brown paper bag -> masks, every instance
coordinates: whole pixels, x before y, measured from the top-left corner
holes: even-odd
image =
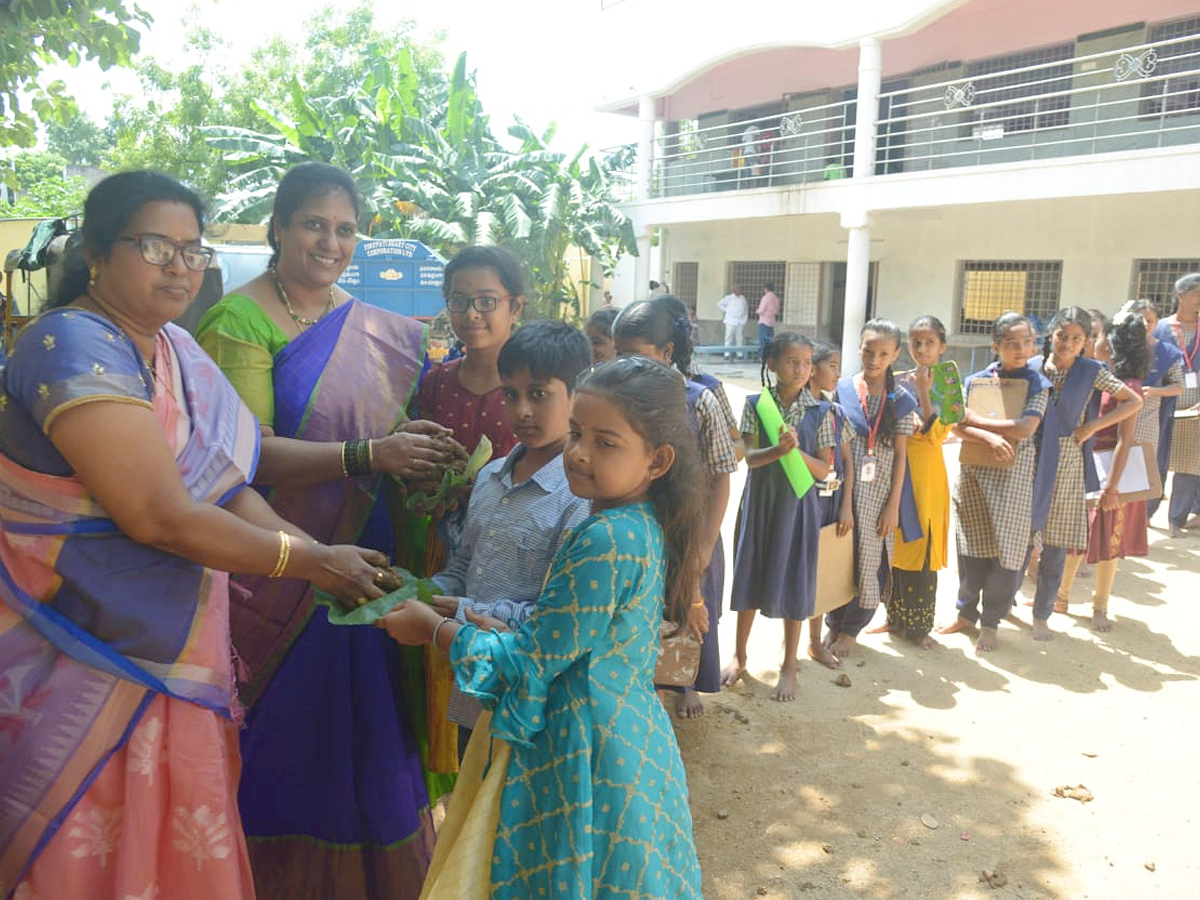
[[[815,615],[820,615],[845,605],[851,601],[856,594],[854,555],[854,531],[840,537],[837,533],[837,523],[822,527],[819,537],[818,564]]]

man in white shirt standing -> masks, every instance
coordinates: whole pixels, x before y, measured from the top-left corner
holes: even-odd
[[[731,287],[731,292],[723,297],[718,303],[718,308],[723,312],[723,322],[725,327],[724,346],[729,347],[742,347],[744,343],[744,327],[748,319],[748,306],[740,285],[735,284]],[[728,360],[731,354],[727,351],[724,355]],[[743,359],[742,353],[738,353],[736,358]]]

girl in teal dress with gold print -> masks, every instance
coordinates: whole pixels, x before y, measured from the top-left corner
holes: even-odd
[[[687,420],[684,380],[678,373],[638,356],[600,365],[579,379],[563,461],[572,492],[592,501],[592,513],[565,541],[553,563],[535,612],[516,633],[485,630],[481,621],[461,626],[415,600],[398,608],[379,623],[404,644],[433,643],[448,650],[458,685],[490,709],[474,732],[422,897],[470,900],[552,897],[562,900],[700,898],[701,887],[683,766],[669,717],[653,691],[653,678],[665,601],[666,617],[682,626],[698,586],[700,497],[691,487],[700,479],[698,450]]]

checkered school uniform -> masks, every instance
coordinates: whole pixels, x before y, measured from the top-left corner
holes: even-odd
[[[1014,464],[1008,469],[973,465],[962,465],[952,493],[955,514],[955,527],[958,553],[963,556],[985,559],[998,557],[1001,567],[1011,570],[1022,569],[1029,542],[1031,527],[1034,477],[1037,453],[1033,438],[1028,438],[1017,442]],[[1026,402],[1023,414],[1044,417],[1049,397],[1048,390],[1042,390]]]
[[[819,406],[822,401],[814,396],[807,387],[802,390],[795,400],[785,408],[780,399],[776,387],[772,386],[769,391],[779,408],[784,422],[788,427],[798,429],[808,409]],[[834,432],[837,418],[831,408],[818,427],[816,448],[820,450],[836,445]],[[758,435],[759,421],[755,403],[748,397],[744,406],[739,428],[742,435]],[[848,442],[853,438],[853,428],[843,419],[842,440]]]
[[[723,383],[718,381],[715,386],[708,388],[720,407],[723,415],[731,429],[737,424],[726,392]],[[689,365],[685,376],[691,380],[699,380],[699,376],[708,375],[692,361]],[[743,430],[743,434],[748,433]]]
[[[862,610],[874,610],[881,600],[891,596],[891,559],[894,553],[894,530],[883,539],[877,536],[877,522],[892,488],[892,469],[894,457],[894,441],[880,438],[875,443],[876,475],[872,482],[863,482],[860,476],[862,460],[867,456],[868,438],[850,427],[850,443],[856,476],[853,491],[853,506],[855,522],[856,564],[858,587],[858,604]],[[917,415],[909,414],[898,419],[895,435],[908,437],[915,433],[918,426]],[[866,417],[872,423],[884,399],[883,395],[868,394]],[[885,553],[888,560],[886,582],[883,586],[874,575],[880,570]]]
[[[1157,448],[1160,433],[1159,416],[1162,398],[1155,395],[1143,397],[1143,405],[1136,420],[1134,442]],[[1171,365],[1159,386],[1166,387],[1184,384],[1182,364],[1177,360]]]
[[[697,399],[694,405],[699,433],[699,447],[701,460],[707,472],[714,475],[733,473],[738,467],[736,448],[729,426],[733,420],[731,415],[726,415],[713,391],[706,387]]]
[[[1193,418],[1175,420],[1172,440],[1169,467],[1170,471],[1182,474],[1200,476],[1200,419]],[[1178,398],[1176,410],[1184,410],[1196,405],[1200,400],[1200,388],[1186,388]],[[1192,325],[1182,325],[1182,348],[1189,348],[1196,333],[1196,327]]]
[[[1084,550],[1087,546],[1087,515],[1083,453],[1071,435],[1059,438],[1059,456],[1052,499],[1046,524],[1041,533],[1042,544],[1072,550]],[[1105,392],[1115,395],[1124,388],[1124,383],[1106,367],[1100,367],[1097,372],[1093,385],[1093,391]],[[1042,371],[1051,382],[1055,393],[1061,389],[1072,369],[1057,370],[1048,359]],[[1086,403],[1075,426],[1083,423],[1087,413]]]

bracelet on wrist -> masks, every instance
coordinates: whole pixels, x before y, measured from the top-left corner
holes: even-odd
[[[342,446],[342,468],[346,477],[356,477],[371,474],[373,459],[369,440],[345,441]]]
[[[454,620],[444,616],[435,626],[432,633],[430,642],[432,646],[437,647],[437,640],[438,634],[441,628]]]
[[[285,531],[281,530],[278,532],[280,540],[279,552],[274,569],[269,573],[268,577],[273,579],[282,577],[285,571],[290,558],[291,544],[291,535]]]

